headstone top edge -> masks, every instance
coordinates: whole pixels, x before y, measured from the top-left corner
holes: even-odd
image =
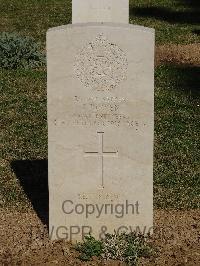
[[[155,29],[153,28],[146,27],[138,25],[128,24],[124,23],[120,23],[104,22],[98,23],[100,22],[90,22],[88,23],[79,23],[63,25],[56,27],[55,27],[48,29],[47,34],[50,32],[54,31],[65,30],[68,28],[88,27],[105,27],[122,28],[130,28],[135,29],[141,31],[149,32],[155,34]]]

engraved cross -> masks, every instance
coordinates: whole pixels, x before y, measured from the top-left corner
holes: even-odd
[[[100,145],[99,151],[93,152],[85,152],[85,157],[100,157],[101,161],[101,187],[104,188],[104,157],[111,157],[115,158],[118,157],[118,151],[114,152],[108,151],[104,151],[104,132],[97,132],[97,133],[99,136],[99,147]]]

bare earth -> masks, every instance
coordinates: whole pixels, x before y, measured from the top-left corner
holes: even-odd
[[[62,241],[51,242],[48,238],[47,228],[43,225],[35,213],[31,211],[27,213],[13,212],[4,210],[0,210],[0,265],[120,265],[119,262],[105,262],[95,260],[89,263],[80,262],[77,258],[78,255],[71,245],[72,244]],[[139,265],[193,265],[199,265],[200,261],[200,210],[180,211],[169,211],[157,210],[154,217],[155,223],[155,232],[151,241],[156,250],[156,254],[150,259],[142,259]]]

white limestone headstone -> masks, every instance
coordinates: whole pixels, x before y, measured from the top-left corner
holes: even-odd
[[[72,22],[73,24],[78,23],[99,22],[108,22],[125,23],[129,23],[129,0],[72,0]]]
[[[153,222],[153,147],[154,113],[153,107],[154,99],[154,30],[145,27],[113,23],[83,23],[58,27],[49,30],[47,34],[48,90],[48,126],[49,148],[48,158],[49,170],[49,232],[52,239],[64,238],[73,241],[82,239],[89,232],[97,238],[103,237],[105,233],[119,233],[124,231],[129,232],[136,230],[146,233],[151,229]]]

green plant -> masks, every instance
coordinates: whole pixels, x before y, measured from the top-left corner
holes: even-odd
[[[95,239],[94,237],[90,236],[85,236],[84,242],[82,243],[78,243],[75,248],[75,249],[81,253],[79,257],[82,261],[89,261],[92,257],[96,256],[97,257],[101,256],[101,255],[103,251],[103,244],[102,242]]]
[[[7,69],[11,69],[22,68],[26,69],[29,68],[36,68],[43,65],[45,62],[45,58],[43,54],[39,51],[39,46],[32,38],[19,36],[14,33],[10,33],[2,32],[4,33],[0,33],[0,67]]]
[[[148,257],[153,254],[153,250],[149,244],[148,245],[147,237],[141,234],[134,233],[126,234],[124,233],[119,235],[115,234],[106,234],[105,239],[100,241],[91,236],[86,236],[84,242],[76,245],[75,249],[80,252],[79,258],[83,261],[89,261],[93,256],[102,258],[106,260],[116,260],[124,262],[128,265],[133,266],[137,265],[138,259],[142,257]]]
[[[106,259],[119,260],[124,262],[128,265],[134,266],[137,265],[138,259],[142,257],[148,257],[152,255],[152,251],[153,251],[149,244],[148,245],[147,239],[144,235],[138,234],[134,233],[126,234],[124,233],[119,235],[112,234],[114,235],[107,234],[103,242],[103,257]]]

